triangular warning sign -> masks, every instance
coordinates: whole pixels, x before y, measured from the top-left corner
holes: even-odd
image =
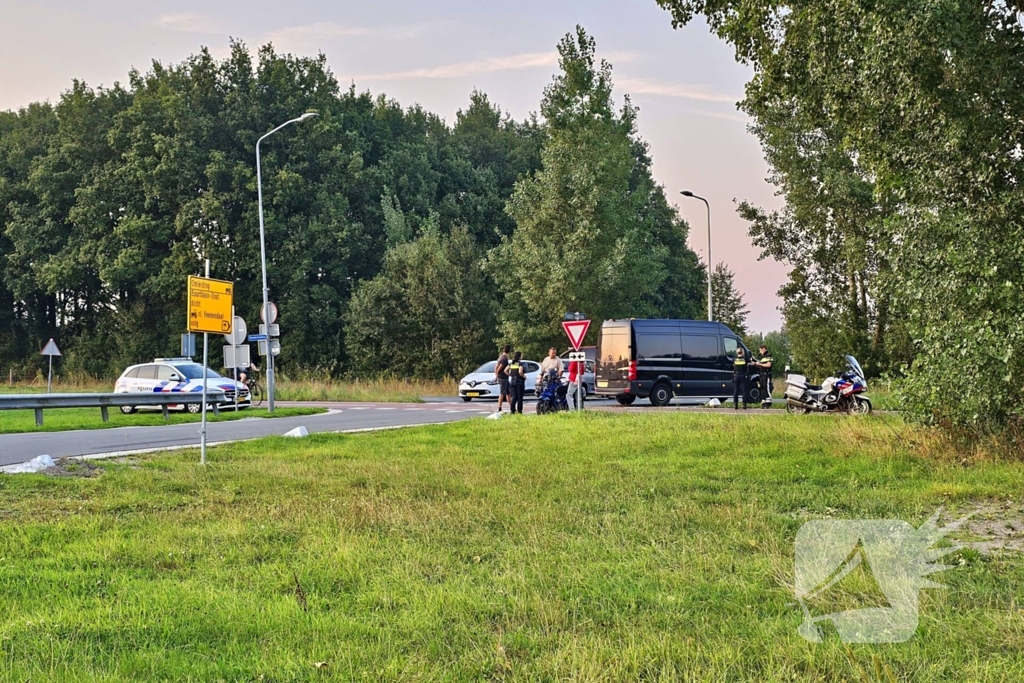
[[[574,349],[578,351],[589,328],[590,320],[580,320],[578,321],[564,321],[562,324]]]
[[[60,356],[62,355],[53,338],[51,338],[47,343],[43,349],[40,355],[47,356]]]

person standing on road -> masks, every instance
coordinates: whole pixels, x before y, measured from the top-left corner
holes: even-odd
[[[522,415],[525,389],[525,373],[522,362],[522,352],[516,351],[511,362],[507,366],[505,371],[509,381],[510,397],[510,408],[512,414],[518,413]]]
[[[509,355],[511,352],[511,346],[506,344],[496,363],[495,375],[499,385],[499,396],[497,408],[497,412],[501,412],[503,404],[507,399],[511,403],[510,395],[509,380],[506,370],[509,365]]]
[[[760,359],[755,363],[759,370],[760,387],[763,393],[762,402],[761,404],[762,408],[770,408],[772,404],[772,368],[774,360],[767,348],[765,344],[759,346]]]
[[[548,356],[541,362],[541,375],[546,377],[552,369],[556,370],[556,375],[559,379],[563,374],[564,370],[563,361],[557,354],[557,349],[554,347],[550,347]]]
[[[582,409],[582,391],[580,386],[577,382],[582,382],[582,377],[585,373],[584,362],[578,361],[572,361],[569,363],[568,376],[568,398],[572,410]]]
[[[748,367],[744,349],[740,346],[736,351],[736,356],[733,363],[734,367],[733,379],[734,389],[733,405],[734,409],[738,409],[739,405],[739,400],[742,395],[743,408],[747,410]]]

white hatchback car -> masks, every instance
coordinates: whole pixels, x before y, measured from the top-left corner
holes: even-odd
[[[150,363],[135,365],[128,367],[115,384],[114,393],[182,393],[202,392],[203,366],[187,358],[159,358]],[[226,400],[219,407],[227,408],[235,406],[235,393],[238,393],[238,408],[248,408],[251,404],[248,388],[244,384],[222,376],[207,368],[206,383],[207,389],[222,390],[226,396]],[[201,413],[201,403],[169,405],[169,409],[184,409],[191,413]],[[125,414],[131,414],[144,407],[124,406],[120,410]],[[160,411],[160,406],[147,406]]]
[[[459,395],[466,403],[474,398],[484,398],[497,399],[499,395],[499,385],[495,375],[496,360],[484,364],[461,379],[459,385]],[[532,361],[522,360],[526,374],[524,395],[534,394],[540,373],[540,364]]]

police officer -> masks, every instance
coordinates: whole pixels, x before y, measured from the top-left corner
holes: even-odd
[[[772,403],[772,368],[774,360],[767,348],[763,343],[759,348],[760,359],[753,364],[759,368],[759,374],[760,384],[763,395],[761,404],[762,408],[770,408]]]
[[[522,352],[516,351],[512,360],[506,367],[505,372],[509,380],[509,386],[511,395],[510,406],[512,414],[518,413],[522,415],[525,389],[525,370],[522,363]]]
[[[734,372],[733,376],[734,392],[733,403],[734,409],[738,409],[740,397],[742,396],[743,404],[743,408],[747,410],[747,398],[748,370],[747,359],[743,348],[739,347],[736,352],[736,356],[734,360]]]

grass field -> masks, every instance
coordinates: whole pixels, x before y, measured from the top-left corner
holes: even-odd
[[[918,525],[941,504],[955,514],[979,504],[1004,506],[1024,489],[1024,464],[968,461],[894,418],[844,419],[819,416],[593,413],[472,421],[407,430],[293,440],[278,438],[214,448],[204,469],[191,451],[108,464],[98,479],[53,479],[38,475],[0,476],[0,679],[23,681],[822,681],[1018,681],[1024,679],[1024,563],[1019,556],[958,551],[954,569],[934,577],[950,589],[922,591],[920,628],[912,641],[888,645],[811,644],[796,634],[802,615],[792,603],[794,536],[808,518],[897,518]]]
[[[180,411],[171,411],[167,423],[160,411],[141,411],[132,415],[125,415],[115,408],[108,409],[109,422],[103,423],[99,408],[75,408],[71,409],[44,409],[43,427],[36,427],[33,410],[13,410],[0,412],[0,433],[43,432],[101,429],[134,426],[151,426],[169,424],[196,423],[201,421],[201,415],[193,415]],[[268,414],[265,408],[241,409],[237,414],[232,410],[224,410],[218,415],[208,412],[208,422],[227,421],[255,417],[290,417],[322,413],[326,411],[318,408],[276,408],[273,415]]]

